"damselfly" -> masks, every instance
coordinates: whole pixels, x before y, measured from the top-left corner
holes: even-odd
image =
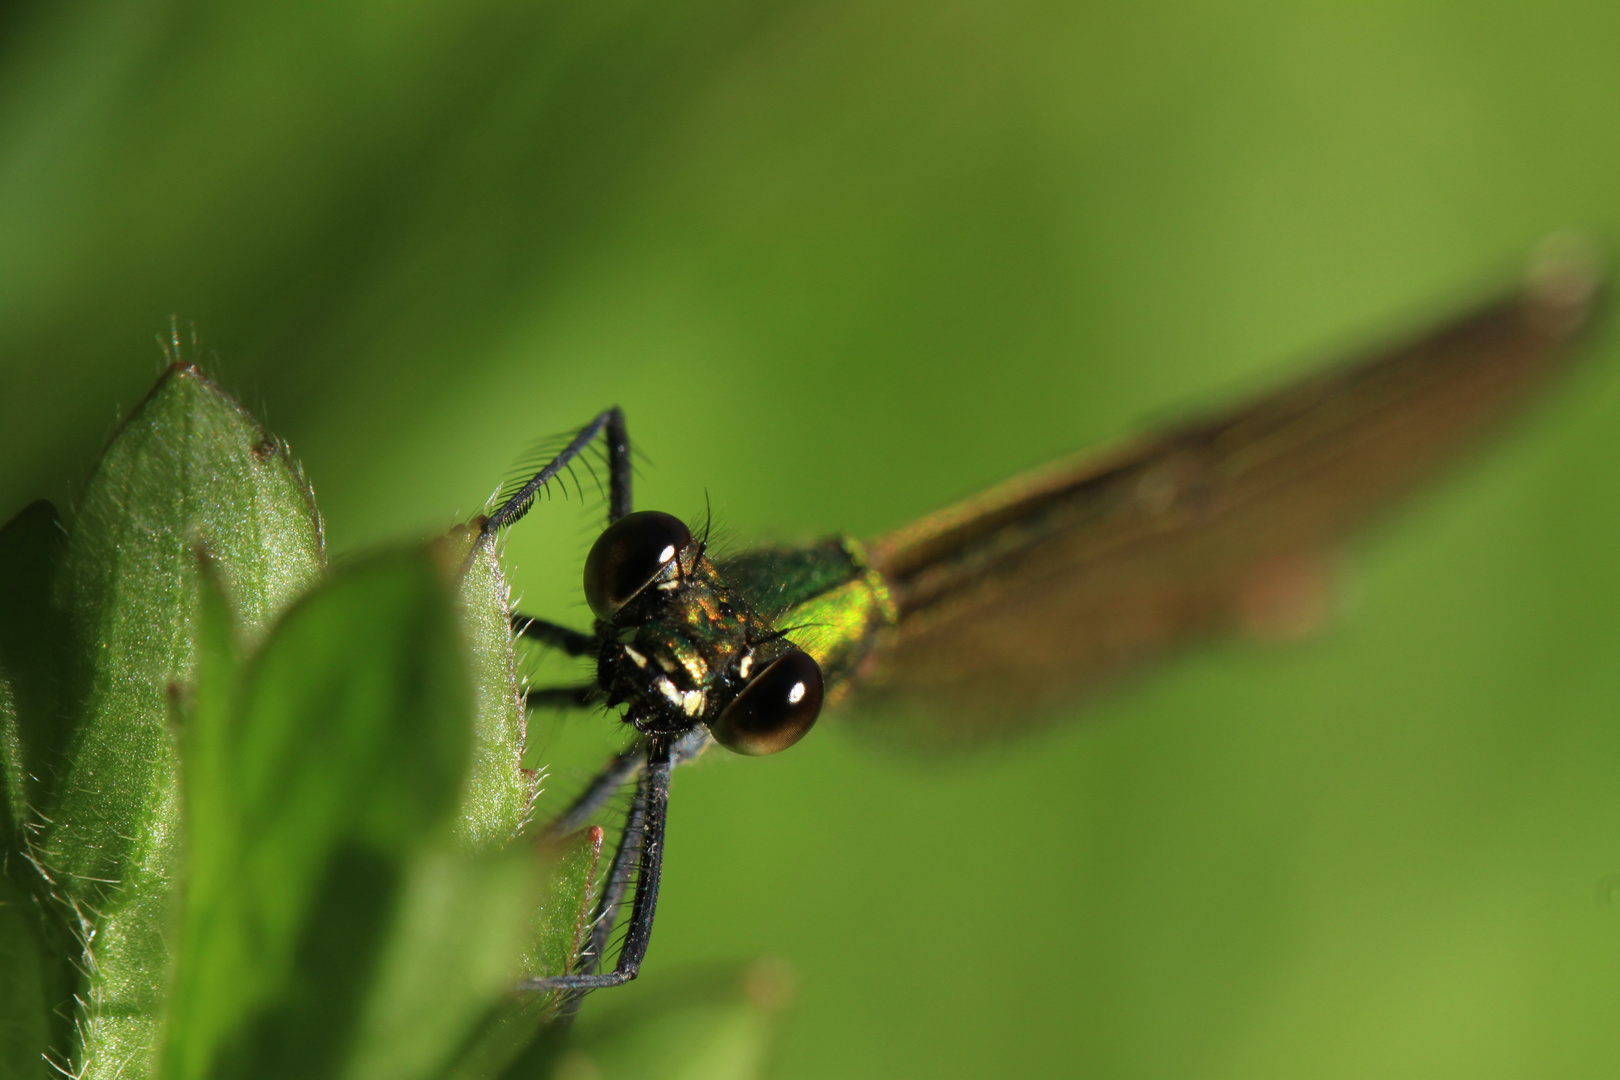
[[[953,743],[1019,731],[1177,646],[1236,629],[1286,629],[1308,620],[1334,549],[1352,530],[1502,421],[1562,367],[1593,309],[1598,277],[1591,261],[1565,253],[1540,259],[1522,288],[1392,348],[1323,372],[1227,411],[1096,454],[1054,463],[869,542],[844,537],[711,559],[707,539],[667,512],[632,510],[630,444],[623,413],[612,407],[592,420],[544,468],[512,490],[481,526],[485,538],[523,517],[541,490],[598,440],[605,440],[609,524],[586,558],[583,589],[596,621],[588,632],[514,614],[517,635],[597,663],[590,685],[529,690],[529,706],[617,707],[636,736],[547,830],[561,836],[583,826],[625,786],[635,783],[627,822],[596,903],[594,928],[579,970],[529,980],[526,989],[582,992],[635,979],[647,950],[659,891],[670,771],[715,743],[743,755],[774,754],[803,738],[826,705],[889,699],[885,715],[911,718],[898,734]],[[623,943],[612,971],[597,970],[633,881],[633,902]]]

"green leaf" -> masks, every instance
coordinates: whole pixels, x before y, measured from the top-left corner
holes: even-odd
[[[0,1077],[44,1077],[54,1074],[44,1055],[52,1040],[52,1005],[50,981],[52,958],[47,942],[41,939],[32,895],[10,879],[10,866],[0,876]]]
[[[604,831],[593,825],[564,840],[554,854],[555,862],[552,877],[536,917],[532,945],[524,960],[524,976],[531,977],[568,973],[573,970],[587,939],[594,897],[594,884],[603,849]]]
[[[765,959],[740,968],[732,967],[665,978],[585,1014],[572,1030],[552,1028],[503,1074],[501,1080],[706,1080],[753,1080],[764,1075],[771,1059],[783,1008],[792,1000],[794,975],[784,961]]]
[[[525,719],[515,671],[506,584],[493,551],[468,525],[419,550],[358,560],[323,586],[320,524],[306,485],[281,446],[192,368],[173,367],[109,445],[67,542],[47,505],[33,507],[0,533],[0,688],[0,760],[6,833],[23,855],[24,822],[50,822],[35,861],[12,858],[0,883],[0,956],[7,972],[0,1049],[9,1074],[49,1069],[42,1047],[80,1076],[148,1076],[162,1031],[162,1076],[433,1077],[456,1062],[458,1075],[494,1076],[546,1031],[555,996],[512,992],[518,977],[570,970],[583,942],[603,834],[593,828],[559,849],[514,842],[528,825],[539,776],[521,768]]]
[[[323,562],[321,532],[308,487],[284,448],[194,368],[172,367],[112,440],[84,494],[54,593],[76,639],[93,645],[84,659],[81,682],[65,699],[78,708],[63,778],[51,802],[41,858],[85,945],[88,979],[77,1064],[83,1075],[143,1076],[149,1066],[157,1012],[168,976],[166,935],[173,929],[172,894],[179,841],[175,754],[167,722],[167,687],[190,682],[195,660],[193,623],[198,573],[193,547],[202,542],[213,555],[246,638],[259,638],[278,614],[321,576]]]
[[[0,836],[4,837],[8,853],[18,847],[20,824],[27,816],[27,801],[26,797],[27,775],[23,762],[24,752],[20,729],[21,724],[11,679],[4,661],[0,659]]]
[[[592,826],[545,850],[548,873],[540,904],[528,913],[532,925],[521,958],[521,977],[572,972],[586,941],[594,902],[594,884],[603,848],[603,829]],[[554,1016],[558,1003],[555,993],[516,992],[507,996],[488,1018],[480,1034],[458,1060],[453,1074],[464,1080],[481,1080],[498,1076],[543,1033],[543,1025]]]
[[[51,504],[41,501],[29,505],[0,530],[0,783],[5,784],[0,819],[8,835],[33,820],[33,811],[49,802],[49,790],[61,767],[61,755],[72,730],[64,700],[74,661],[82,662],[82,650],[69,637],[71,627],[52,603],[51,590],[67,541]]]
[[[520,847],[509,852],[471,857],[456,849],[429,852],[412,864],[388,949],[362,1015],[356,1051],[343,1076],[356,1080],[411,1080],[439,1075],[498,1000],[508,996],[519,969],[531,909],[547,865],[533,853]]]
[[[350,566],[299,604],[234,680],[223,600],[203,604],[205,661],[185,724],[184,746],[217,777],[187,783],[188,821],[218,823],[196,830],[163,1070],[165,1076],[336,1076],[351,1053],[369,989],[384,964],[392,926],[419,903],[415,857],[449,842],[470,740],[470,695],[452,597],[433,561],[424,551],[374,557]],[[235,688],[207,685],[219,678]]]
[[[75,711],[66,707],[75,668],[85,663],[83,651],[71,637],[69,623],[53,605],[50,591],[67,541],[53,506],[37,501],[0,529],[0,796],[0,960],[0,1076],[54,1076],[52,1062],[67,1063],[74,1039],[74,997],[79,981],[76,940],[50,896],[51,887],[34,862],[34,837],[42,821],[38,813],[59,775]]]
[[[517,679],[509,610],[509,589],[491,542],[478,542],[478,522],[456,528],[434,541],[434,550],[447,572],[459,576],[462,629],[466,641],[475,696],[474,743],[461,808],[459,835],[467,849],[478,851],[502,846],[520,833],[530,817],[539,786],[539,773],[521,768],[527,723]]]

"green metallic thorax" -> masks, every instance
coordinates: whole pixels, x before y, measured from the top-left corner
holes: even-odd
[[[850,537],[836,537],[807,546],[752,550],[718,562],[717,571],[733,589],[776,627],[787,632],[787,638],[814,658],[821,668],[828,702],[833,702],[843,695],[858,664],[865,657],[880,630],[896,623],[897,613],[886,582],[868,563],[862,546]]]

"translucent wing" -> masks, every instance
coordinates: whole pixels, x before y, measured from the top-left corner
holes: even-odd
[[[1543,260],[1523,289],[1405,343],[1322,373],[1226,412],[1103,453],[1066,461],[1026,474],[870,543],[871,562],[892,586],[901,621],[876,646],[856,678],[860,700],[902,699],[906,707],[873,709],[871,722],[934,747],[1021,731],[1172,648],[1234,630],[1284,633],[1307,626],[1321,605],[1329,559],[1345,536],[1498,425],[1565,364],[1572,339],[1590,318],[1598,277],[1591,260]]]

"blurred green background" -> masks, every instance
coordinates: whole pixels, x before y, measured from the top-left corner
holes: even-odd
[[[439,529],[477,510],[529,444],[619,402],[645,452],[639,505],[700,517],[706,496],[731,540],[879,532],[1028,465],[1237,394],[1441,312],[1507,280],[1536,239],[1566,224],[1620,237],[1620,6],[1596,3],[831,3],[201,2],[22,0],[0,12],[0,518],[41,494],[69,502],[113,424],[154,378],[170,313],[195,322],[221,381],[293,443],[318,491],[334,552]],[[800,981],[776,1065],[780,1076],[1538,1077],[1610,1075],[1620,1066],[1620,392],[1608,335],[1589,366],[1508,439],[1359,546],[1342,619],[1322,639],[1288,650],[1235,645],[1198,653],[1072,725],[974,757],[928,763],[874,750],[851,724],[827,723],[795,751],[762,761],[713,758],[676,775],[664,895],[642,994],[690,965],[768,953],[789,959]],[[508,567],[528,609],[584,624],[578,571],[602,509],[545,505],[510,536]],[[591,718],[538,723],[531,739],[564,798],[617,733]]]

